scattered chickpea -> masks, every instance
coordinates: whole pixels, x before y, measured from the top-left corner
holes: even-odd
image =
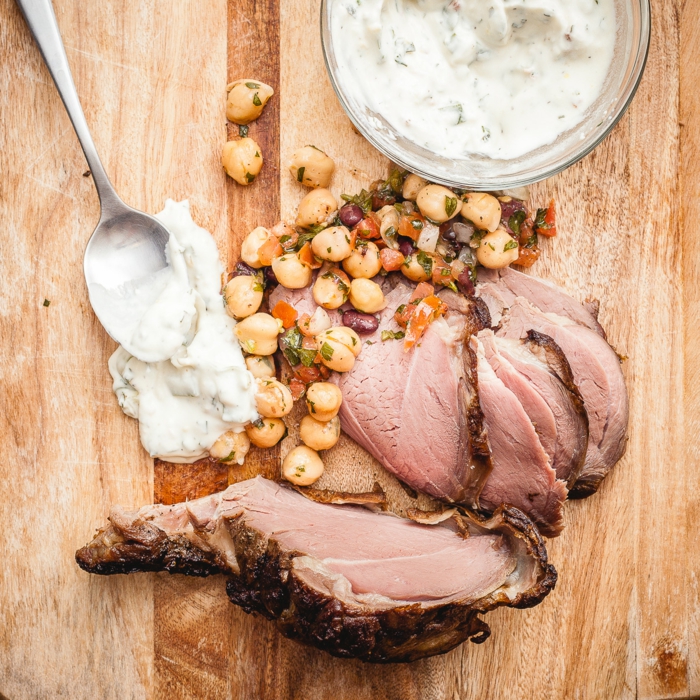
[[[352,252],[350,233],[348,229],[344,226],[333,226],[320,231],[312,240],[311,247],[315,256],[323,260],[334,262],[340,262],[349,256]]]
[[[227,312],[233,317],[239,320],[247,317],[257,312],[262,302],[263,296],[263,286],[260,280],[257,276],[249,275],[240,275],[231,279],[225,286],[223,292]]]
[[[284,436],[286,432],[286,425],[280,418],[265,418],[248,425],[244,428],[252,444],[261,448],[268,448],[277,444]]]
[[[260,116],[265,106],[274,93],[272,87],[259,81],[251,79],[240,79],[228,85],[228,94],[226,108],[227,119],[237,124],[246,125]]]
[[[272,355],[277,349],[278,335],[283,328],[281,322],[266,313],[255,313],[237,324],[234,331],[245,352],[257,355]]]
[[[320,187],[325,188],[329,185],[335,166],[334,162],[327,154],[313,146],[309,145],[297,150],[293,155],[289,167],[291,174],[298,182],[309,187],[316,188]]]
[[[393,229],[395,235],[399,228],[399,214],[395,207],[391,205],[386,205],[377,212],[376,213],[380,221],[380,233],[384,239],[386,233],[391,229]]]
[[[262,378],[257,380],[256,404],[258,413],[265,418],[280,418],[290,413],[293,407],[293,399],[289,388],[274,378]]]
[[[317,343],[318,350],[321,356],[322,363],[331,370],[339,372],[347,372],[351,371],[355,363],[355,356],[351,349],[343,343],[333,338],[322,338],[323,334],[321,334]]]
[[[402,195],[405,200],[415,201],[421,189],[428,184],[426,180],[412,173],[405,178],[403,186]]]
[[[372,278],[380,272],[382,266],[381,262],[379,249],[376,244],[371,241],[360,241],[355,247],[350,256],[343,261],[343,267],[348,274],[355,278]]]
[[[241,432],[227,431],[217,439],[208,452],[212,458],[224,463],[230,463],[234,462],[242,466],[246,456],[250,448],[250,440],[248,436],[245,432]]]
[[[250,138],[241,139],[227,142],[224,147],[222,157],[222,164],[227,174],[241,185],[250,185],[259,173],[263,165],[263,160],[260,148],[256,142]]]
[[[418,261],[417,252],[406,257],[404,264],[400,268],[401,272],[409,279],[416,282],[428,281],[431,277]]]
[[[462,216],[472,222],[477,228],[491,232],[495,231],[499,227],[501,219],[501,207],[498,199],[491,195],[483,192],[476,192],[464,194],[464,201],[461,211]]]
[[[349,301],[354,308],[364,313],[372,314],[380,311],[386,307],[386,303],[385,298],[380,286],[376,283],[369,279],[363,278],[357,278],[352,281],[350,287]]]
[[[272,269],[279,283],[284,287],[291,289],[300,289],[309,285],[312,277],[312,270],[303,264],[296,253],[284,253],[286,254],[272,260]]]
[[[333,339],[343,343],[351,350],[356,358],[360,354],[362,347],[362,342],[358,334],[352,329],[346,326],[336,326],[318,335],[323,337]]]
[[[479,247],[476,250],[476,255],[478,262],[486,268],[495,269],[499,269],[504,268],[516,261],[519,256],[519,248],[517,243],[504,228],[499,228],[494,231],[485,235],[481,240]]]
[[[251,355],[245,358],[246,367],[252,374],[255,379],[263,378],[272,378],[276,376],[276,371],[273,356],[265,356]]]
[[[283,478],[297,485],[304,486],[312,484],[320,478],[324,470],[324,464],[316,451],[304,445],[293,448],[283,460],[282,469]]]
[[[314,300],[317,304],[325,309],[337,309],[347,301],[349,292],[349,284],[340,276],[336,270],[330,270],[325,273],[317,276],[312,292]]]
[[[309,414],[318,421],[329,421],[337,415],[342,403],[342,394],[340,389],[336,385],[329,382],[315,382],[308,387],[305,398]]]
[[[258,255],[258,251],[262,245],[266,242],[271,234],[267,229],[261,226],[256,228],[247,235],[242,244],[241,249],[241,259],[250,266],[257,269],[264,267]]]
[[[422,214],[436,223],[442,223],[450,219],[459,214],[462,206],[462,200],[453,192],[444,186],[433,184],[429,184],[422,188],[417,195],[416,202]]]
[[[296,221],[296,225],[307,228],[326,223],[338,209],[337,201],[330,191],[324,188],[319,188],[313,190],[306,195],[299,204]]]
[[[310,415],[307,415],[300,421],[299,432],[301,440],[309,447],[315,450],[326,450],[332,448],[338,441],[340,434],[340,422],[338,417],[335,417],[329,421],[324,422],[318,420]]]

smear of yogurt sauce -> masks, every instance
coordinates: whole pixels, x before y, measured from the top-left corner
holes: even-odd
[[[177,203],[168,199],[162,212],[156,215],[171,233],[166,252],[169,264],[146,284],[141,284],[130,293],[121,292],[122,303],[142,309],[141,318],[122,337],[131,337],[128,348],[120,346],[109,359],[109,370],[113,379],[113,389],[125,414],[138,420],[141,442],[150,455],[174,462],[188,463],[204,457],[217,438],[228,430],[241,432],[246,424],[259,418],[255,406],[255,384],[252,374],[247,370],[239,343],[234,334],[235,321],[227,314],[220,290],[223,269],[213,237],[193,221],[187,201]],[[120,315],[117,306],[110,323],[119,323]]]
[[[601,92],[613,56],[616,30],[614,0],[397,0],[332,0],[331,32],[342,84],[354,92],[359,101],[386,119],[402,136],[441,155],[457,159],[479,154],[498,159],[515,158],[554,141],[562,133],[578,125]]]

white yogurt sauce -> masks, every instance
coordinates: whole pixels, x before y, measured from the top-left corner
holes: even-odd
[[[613,55],[616,29],[613,0],[390,0],[333,0],[331,33],[343,86],[352,86],[359,101],[381,115],[406,138],[439,154],[456,159],[478,154],[500,159],[515,158],[554,141],[558,135],[576,126],[600,93]]]
[[[228,430],[241,431],[246,423],[257,419],[254,378],[246,368],[242,352],[234,333],[235,321],[227,315],[220,289],[223,269],[215,242],[211,235],[192,221],[188,202],[166,201],[164,210],[156,216],[171,233],[167,251],[169,266],[138,290],[140,304],[144,307],[143,319],[132,329],[129,351],[120,346],[109,359],[109,370],[114,381],[113,387],[123,412],[138,420],[141,442],[150,455],[174,462],[192,462],[204,456],[219,436]],[[115,311],[113,322],[120,318]],[[159,362],[149,358],[163,358]]]

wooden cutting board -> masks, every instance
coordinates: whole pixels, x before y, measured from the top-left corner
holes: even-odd
[[[12,0],[0,0],[0,159],[0,433],[3,445],[0,549],[0,699],[71,698],[421,700],[683,698],[700,695],[698,440],[700,425],[700,91],[700,3],[695,0],[654,0],[652,53],[638,95],[628,113],[597,151],[560,176],[532,188],[535,205],[557,198],[561,234],[546,247],[533,273],[562,285],[577,297],[601,299],[601,319],[624,361],[631,401],[631,430],[626,456],[593,498],[566,506],[566,530],[548,549],[561,577],[555,591],[538,607],[529,611],[501,610],[487,616],[494,636],[481,646],[466,644],[448,654],[408,665],[376,666],[335,659],[282,638],[271,625],[228,604],[222,579],[192,580],[163,574],[100,578],[78,571],[72,555],[104,521],[110,505],[173,501],[261,472],[272,476],[278,468],[278,452],[254,453],[245,468],[223,471],[153,465],[139,446],[136,422],[123,416],[112,393],[106,365],[114,346],[91,313],[81,272],[82,251],[98,217],[98,203],[81,151],[46,70]],[[339,165],[332,189],[352,192],[384,174],[387,163],[353,130],[331,90],[321,58],[317,0],[55,0],[56,11],[85,111],[107,170],[128,203],[155,213],[168,197],[190,199],[196,220],[212,232],[230,263],[245,232],[291,213],[303,193],[284,165],[294,148],[311,142],[330,153]],[[274,85],[277,94],[250,132],[263,148],[264,173],[253,186],[241,189],[223,176],[218,157],[227,134],[224,106],[226,83],[238,77],[254,77]],[[410,502],[401,489],[365,454],[345,441],[329,457],[323,485],[364,490],[379,478],[399,508]]]

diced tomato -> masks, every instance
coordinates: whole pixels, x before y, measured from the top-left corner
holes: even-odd
[[[447,306],[437,296],[431,295],[421,300],[411,315],[406,328],[406,332],[404,340],[404,351],[408,351],[421,337],[430,323],[440,316],[446,314]]]
[[[328,379],[330,376],[330,370],[324,365],[320,365],[318,368],[321,376],[324,380]]]
[[[539,226],[535,229],[536,233],[548,237],[553,237],[557,235],[556,220],[556,213],[555,200],[552,198],[544,216],[544,224]]]
[[[289,385],[290,391],[292,395],[293,400],[296,401],[304,395],[306,391],[306,386],[304,382],[294,377],[290,379]]]
[[[410,304],[401,304],[397,309],[394,314],[394,318],[399,326],[405,329],[412,314],[415,310],[417,308],[416,305]]]
[[[422,231],[425,224],[425,220],[418,212],[406,215],[401,215],[399,221],[399,228],[398,233],[402,236],[408,237],[414,240],[418,239]]]
[[[533,240],[534,230],[534,222],[528,218],[523,221],[520,226],[520,232],[519,236],[517,240],[521,246],[525,246]]]
[[[413,293],[412,293],[410,301],[412,302],[421,299],[434,295],[434,287],[430,284],[426,282],[420,282],[416,287]]]
[[[304,336],[302,340],[302,348],[306,350],[311,350],[316,349],[317,345],[316,338],[311,336]]]
[[[519,258],[512,264],[527,268],[532,266],[536,262],[540,255],[540,250],[537,248],[534,249],[530,248],[520,247],[519,252]]]
[[[281,320],[285,329],[291,328],[294,324],[298,315],[297,311],[289,304],[282,300],[276,304],[271,313],[274,318]]]
[[[266,242],[262,244],[258,250],[258,256],[261,263],[265,266],[271,265],[273,259],[281,256],[284,252],[276,236],[270,235]]]
[[[318,366],[314,365],[310,367],[306,367],[303,365],[299,365],[295,370],[294,374],[296,378],[305,384],[308,384],[315,381],[319,381],[321,374]]]
[[[353,232],[357,236],[364,239],[374,239],[380,237],[379,225],[375,214],[371,213],[353,228]]]
[[[388,271],[399,270],[406,260],[404,256],[400,251],[387,248],[385,248],[380,251],[380,258],[383,268]]]
[[[436,256],[433,261],[432,276],[432,280],[433,284],[447,286],[452,282],[452,278],[450,265],[443,261],[441,257]]]
[[[301,248],[298,253],[298,257],[303,264],[312,269],[317,269],[321,267],[322,261],[317,260],[312,251],[310,243],[306,242]]]
[[[310,331],[309,324],[311,317],[310,315],[305,313],[300,316],[297,323],[299,329],[303,336],[313,337]]]

